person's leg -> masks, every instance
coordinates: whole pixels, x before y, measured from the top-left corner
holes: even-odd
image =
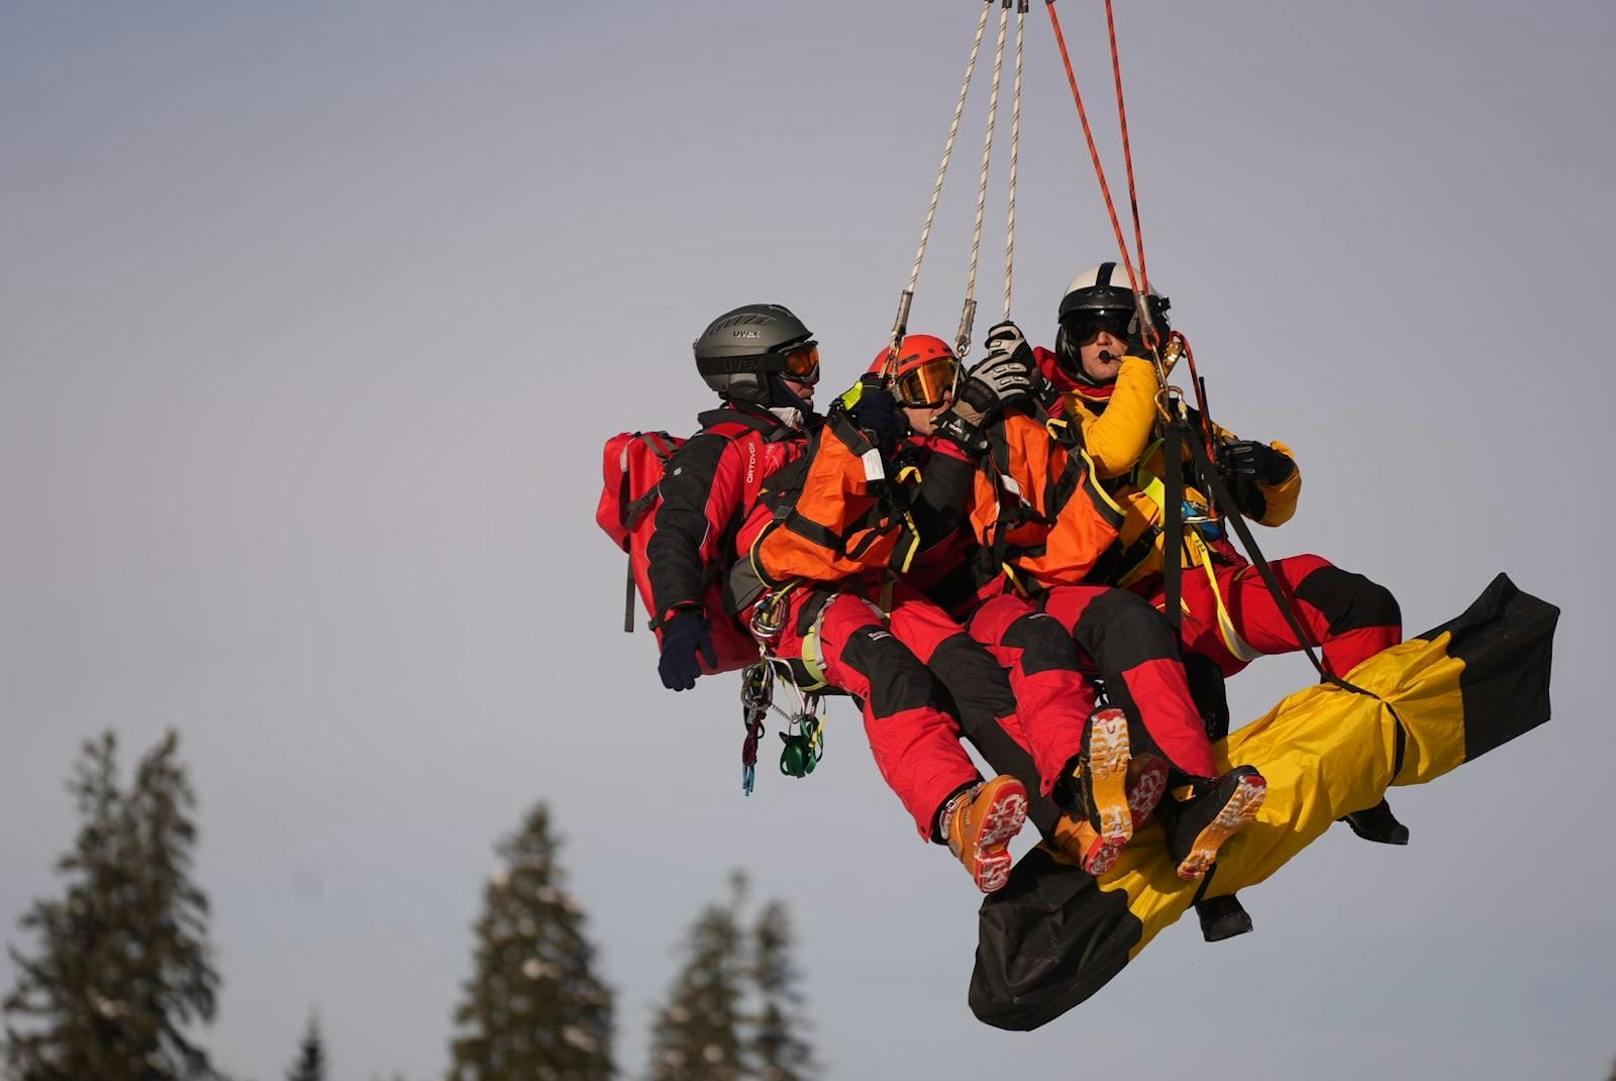
[[[1066,628],[1081,649],[1091,657],[1105,686],[1107,697],[1125,711],[1172,766],[1192,780],[1205,780],[1217,774],[1205,725],[1188,684],[1170,626],[1142,597],[1127,591],[1098,586],[1064,586],[1051,590],[1044,602],[1044,610]]]
[[[1322,649],[1324,664],[1333,675],[1344,677],[1361,662],[1402,640],[1402,617],[1395,597],[1384,587],[1363,576],[1340,569],[1319,556],[1308,554],[1277,560],[1270,564],[1303,624]],[[1286,653],[1302,649],[1287,618],[1255,566],[1218,569],[1219,583],[1232,624],[1243,639],[1255,649],[1266,654]]]
[[[997,778],[986,786],[959,742],[957,724],[937,703],[931,673],[891,631],[878,608],[852,593],[805,593],[794,597],[775,649],[778,656],[803,659],[821,672],[829,685],[853,695],[861,705],[867,737],[879,770],[907,809],[923,839],[948,843],[985,893],[1001,888],[1012,864],[1007,846],[1026,818],[1026,797],[1023,785],[1011,778]]]
[[[1007,674],[995,659],[941,608],[900,582],[889,595],[889,625],[898,639],[926,665],[939,686],[945,710],[955,714],[961,733],[971,742],[996,773],[1014,776],[1028,791],[1028,816],[1042,835],[1052,836],[1062,810],[1043,793],[1041,780],[1020,719],[1017,698]]]
[[[969,635],[1006,675],[1021,721],[1021,727],[1039,773],[1042,793],[1048,794],[1071,761],[1083,751],[1085,728],[1097,700],[1092,686],[1079,670],[1079,653],[1072,638],[1055,618],[1040,612],[1030,603],[1012,594],[991,599],[972,614],[967,626]]]

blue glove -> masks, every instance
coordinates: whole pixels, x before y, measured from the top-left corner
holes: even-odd
[[[697,611],[679,611],[664,627],[658,670],[663,683],[668,690],[680,691],[692,689],[702,672],[697,655],[705,660],[709,668],[716,668],[718,663],[717,653],[704,616]]]

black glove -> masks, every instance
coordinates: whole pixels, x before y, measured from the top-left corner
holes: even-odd
[[[861,386],[858,398],[847,410],[847,415],[857,427],[872,434],[878,446],[889,451],[895,448],[901,436],[903,420],[896,399],[884,385],[880,377],[873,374],[867,374],[860,379]]]
[[[685,610],[677,612],[664,626],[659,664],[659,674],[665,687],[675,691],[691,690],[702,671],[697,659],[698,655],[707,662],[708,668],[716,668],[718,663],[717,653],[704,616],[696,611]]]
[[[1220,452],[1218,463],[1220,471],[1232,486],[1241,481],[1272,485],[1281,484],[1290,478],[1296,469],[1295,463],[1286,455],[1264,444],[1253,441],[1232,441],[1224,444]]]

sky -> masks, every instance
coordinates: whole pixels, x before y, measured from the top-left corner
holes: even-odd
[[[1195,347],[1219,422],[1246,437],[1287,441],[1306,477],[1298,517],[1262,538],[1270,556],[1317,551],[1392,588],[1414,633],[1461,611],[1499,569],[1562,608],[1550,724],[1431,785],[1392,793],[1413,845],[1386,849],[1335,829],[1246,899],[1257,933],[1211,946],[1181,922],[1089,1003],[1031,1035],[984,1028],[965,1007],[978,899],[946,852],[921,844],[872,765],[851,708],[832,706],[824,764],[808,780],[765,775],[744,800],[734,766],[741,731],[733,677],[675,696],[659,686],[651,637],[621,633],[622,557],[592,523],[601,442],[622,429],[688,430],[709,402],[688,344],[718,312],[755,300],[788,303],[819,336],[829,384],[851,382],[884,340],[908,273],[979,8],[962,0],[622,3],[127,4],[16,0],[0,11],[0,938],[27,947],[17,923],[75,830],[64,782],[81,740],[114,726],[130,758],[176,727],[202,803],[198,878],[209,894],[224,993],[206,1045],[239,1077],[279,1077],[312,1010],[322,1019],[334,1078],[439,1077],[494,842],[547,800],[619,1010],[619,1059],[630,1076],[644,1068],[648,1015],[674,975],[678,934],[736,866],[793,909],[818,1047],[835,1078],[978,1079],[985,1071],[1177,1074],[1191,1056],[1261,1078],[1604,1076],[1616,1051],[1616,869],[1609,858],[1610,631],[1609,254],[1616,242],[1612,5],[1597,2],[1117,3],[1150,275]],[[1036,3],[1028,19],[1012,316],[1047,345],[1065,281],[1116,252],[1045,15]],[[983,61],[922,275],[910,329],[952,334],[963,295],[989,68]],[[1059,5],[1115,188],[1123,188],[1099,3]],[[1002,117],[977,290],[979,331],[999,317],[1007,123]],[[1237,721],[1310,681],[1305,659],[1264,659],[1230,685]]]

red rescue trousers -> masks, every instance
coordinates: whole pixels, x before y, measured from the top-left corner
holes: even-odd
[[[1365,659],[1403,640],[1400,608],[1391,592],[1366,577],[1339,569],[1320,556],[1308,554],[1273,561],[1270,565],[1292,601],[1297,615],[1322,649],[1324,665],[1333,674],[1342,678]],[[1227,677],[1239,672],[1256,656],[1294,652],[1302,648],[1279,605],[1253,565],[1215,565],[1218,592],[1239,641],[1231,644],[1219,626],[1217,599],[1202,567],[1185,568],[1182,577],[1182,640],[1184,649],[1208,656]],[[1159,579],[1140,590],[1159,611],[1165,604]]]
[[[1083,673],[1076,643],[1068,631],[1029,602],[1013,594],[1002,594],[983,603],[969,618],[968,633],[988,650],[997,664],[1008,673],[1018,708],[1019,724],[1003,725],[1030,753],[1042,795],[1048,796],[1074,757],[1082,751],[1087,723],[1097,701],[1093,686]]]
[[[1189,688],[1176,641],[1165,619],[1134,593],[1109,587],[1083,585],[1055,587],[1044,597],[1043,610],[1071,636],[1102,682],[1110,702],[1121,709],[1154,747],[1134,747],[1134,753],[1154,748],[1180,773],[1194,779],[1212,778],[1217,773],[1206,725]]]
[[[923,838],[935,841],[938,813],[949,797],[982,779],[960,742],[959,723],[940,706],[932,673],[922,658],[935,654],[942,641],[916,631],[914,613],[894,614],[890,623],[875,604],[854,592],[802,589],[786,598],[785,625],[772,646],[773,655],[795,662],[806,657],[809,674],[821,673],[828,686],[852,694],[860,703],[867,737],[880,773],[901,800]],[[918,651],[905,643],[905,637],[922,644]]]

